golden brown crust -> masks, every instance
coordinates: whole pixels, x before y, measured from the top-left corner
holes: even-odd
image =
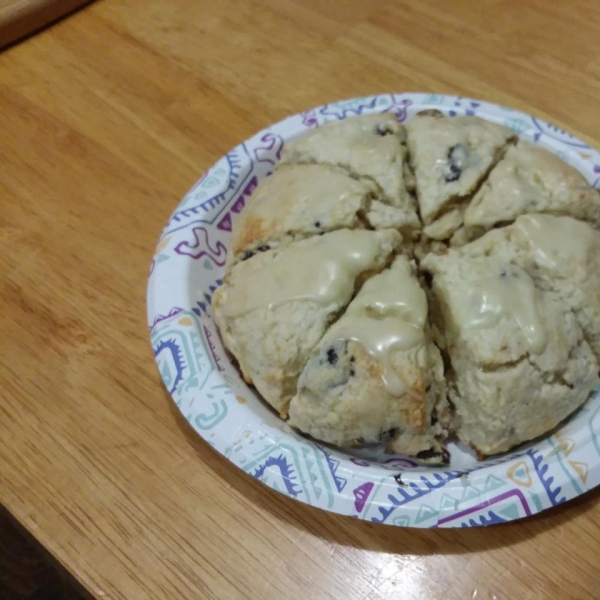
[[[270,233],[272,232],[273,228],[271,227],[271,232],[266,228],[264,219],[250,214],[245,220],[238,236],[235,240],[233,247],[233,252],[237,254],[244,251],[247,248],[253,247],[263,240],[268,238]]]

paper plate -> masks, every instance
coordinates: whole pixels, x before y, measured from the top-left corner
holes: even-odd
[[[600,188],[600,154],[568,133],[538,119],[504,107],[460,97],[409,93],[380,95],[332,103],[298,114],[270,127],[232,150],[205,173],[177,207],[163,231],[152,263],[148,288],[148,319],[153,349],[162,379],[182,414],[207,443],[242,470],[283,494],[316,507],[378,523],[416,527],[466,527],[493,524],[526,517],[575,497],[600,484],[600,391],[556,433],[502,457],[480,462],[456,446],[451,448],[451,465],[443,468],[427,468],[401,456],[350,454],[326,447],[297,435],[267,408],[229,362],[212,317],[210,299],[221,282],[231,229],[259,181],[273,170],[286,140],[329,121],[376,112],[390,112],[402,123],[422,109],[435,108],[449,114],[477,115],[509,127],[521,136],[548,149],[581,171],[590,182]]]

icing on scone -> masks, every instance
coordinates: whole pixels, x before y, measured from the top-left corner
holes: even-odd
[[[495,327],[499,324],[502,318],[514,319],[528,342],[531,352],[538,354],[544,350],[546,343],[546,333],[540,317],[537,299],[538,294],[533,281],[523,269],[513,265],[508,265],[489,278],[478,280],[473,285],[465,294],[464,302],[460,306],[461,318],[468,328],[475,329],[483,329]]]
[[[229,317],[241,316],[259,308],[273,308],[297,300],[306,300],[315,302],[325,306],[335,302],[338,298],[350,295],[353,289],[355,278],[374,261],[381,248],[371,231],[359,231],[342,230],[326,235],[310,239],[304,243],[290,246],[286,251],[275,256],[271,262],[262,269],[257,271],[246,283],[243,293],[233,296],[224,308],[225,314]]]
[[[569,217],[557,217],[540,214],[519,216],[515,225],[518,230],[526,236],[530,243],[536,260],[540,265],[548,267],[565,266],[573,261],[586,263],[590,253],[600,253],[600,233],[587,224]]]
[[[400,396],[407,392],[407,385],[395,371],[392,362],[392,356],[395,351],[405,351],[423,343],[423,330],[427,314],[427,302],[425,294],[414,277],[407,262],[399,262],[395,269],[391,269],[366,282],[360,293],[348,309],[344,318],[332,328],[331,334],[343,340],[352,340],[358,342],[382,366],[382,378],[386,388],[391,394]]]

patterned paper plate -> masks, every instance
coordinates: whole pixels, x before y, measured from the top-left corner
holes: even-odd
[[[220,284],[231,228],[258,182],[272,171],[286,140],[329,121],[374,112],[391,112],[402,123],[421,110],[434,107],[449,114],[475,114],[507,126],[521,136],[547,148],[581,171],[596,187],[600,187],[600,154],[569,134],[534,117],[500,106],[459,97],[410,93],[380,95],[329,104],[295,115],[259,133],[224,156],[202,177],[179,204],[163,231],[152,264],[148,288],[148,318],[153,349],[163,381],[183,415],[206,441],[238,467],[277,491],[313,506],[375,522],[414,527],[468,527],[503,522],[528,516],[577,496],[600,484],[600,391],[557,433],[502,457],[480,463],[458,447],[451,447],[452,464],[445,468],[425,468],[401,456],[350,455],[301,438],[269,411],[240,377],[227,358],[211,315],[210,298]]]

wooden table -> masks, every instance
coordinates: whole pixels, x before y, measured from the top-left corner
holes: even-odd
[[[106,599],[343,599],[597,598],[600,581],[600,495],[593,492],[543,516],[490,529],[421,531],[380,526],[324,513],[277,495],[231,466],[182,423],[162,386],[152,357],[145,319],[145,286],[153,248],[165,221],[186,189],[223,153],[259,129],[291,113],[332,100],[383,91],[437,91],[478,97],[537,113],[600,147],[600,5],[597,1],[495,0],[442,2],[435,0],[218,0],[103,0],[0,55],[0,379],[0,501],[95,597]]]
[[[91,0],[0,0],[0,49],[38,30],[75,10],[82,5],[87,3]]]

